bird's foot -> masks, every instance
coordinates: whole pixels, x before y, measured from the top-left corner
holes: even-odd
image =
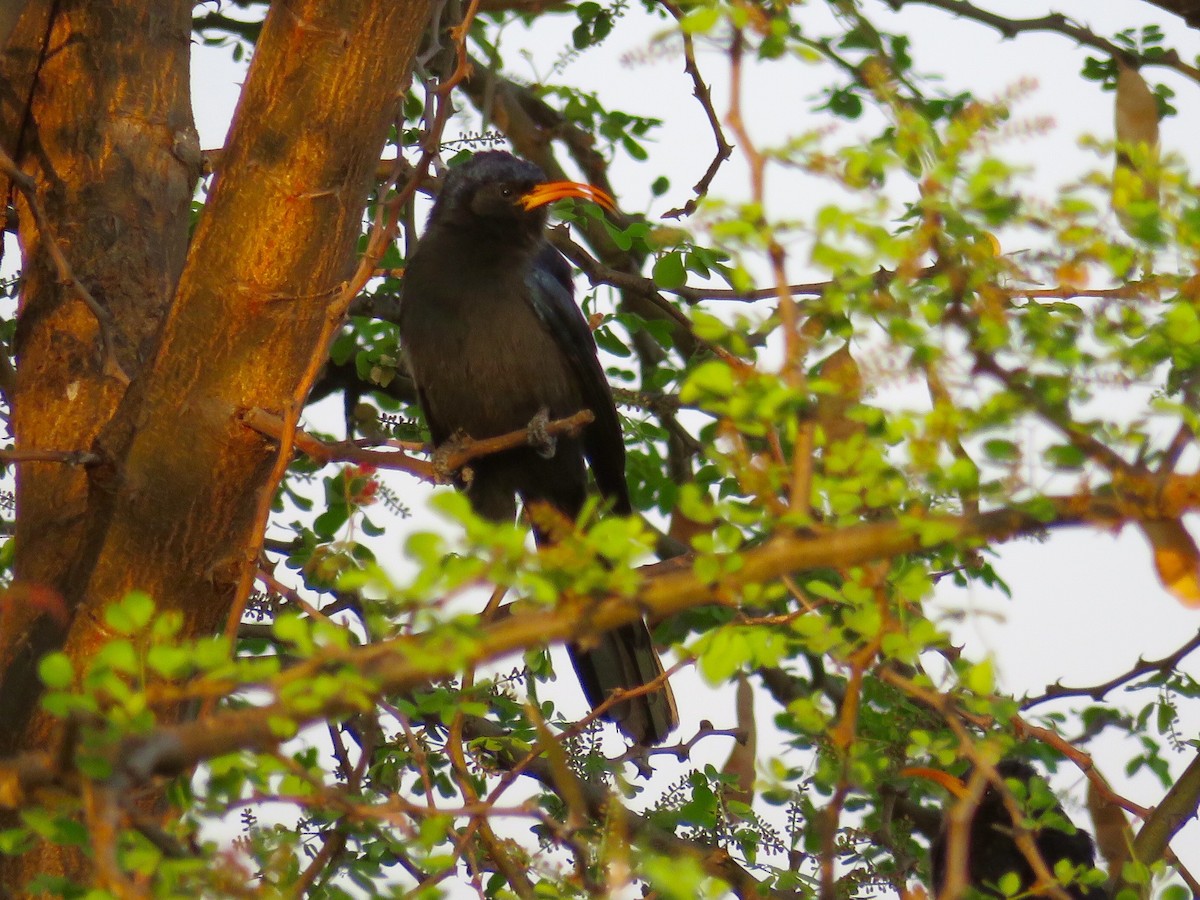
[[[556,439],[549,431],[550,418],[548,409],[544,407],[529,421],[527,428],[527,438],[528,442],[542,458],[549,459],[554,457],[556,450]]]
[[[465,466],[455,466],[452,462],[456,456],[460,455],[462,450],[472,442],[470,437],[462,430],[458,430],[448,439],[435,447],[431,456],[431,461],[437,482],[442,484],[464,480],[464,473],[468,473],[469,469]],[[466,478],[469,484],[469,473]]]

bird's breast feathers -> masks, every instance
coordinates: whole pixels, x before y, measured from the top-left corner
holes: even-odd
[[[478,439],[521,429],[543,408],[553,417],[567,416],[583,407],[583,398],[562,349],[527,304],[495,303],[489,296],[476,299],[462,298],[414,316],[405,334],[405,348],[412,374],[425,397],[431,416],[452,430],[461,430]]]

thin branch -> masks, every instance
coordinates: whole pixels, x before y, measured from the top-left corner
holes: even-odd
[[[1082,426],[1068,415],[1065,408],[1057,409],[1050,405],[1038,392],[1021,381],[1020,373],[1004,369],[993,355],[976,348],[974,352],[976,371],[991,375],[999,381],[1004,388],[1017,396],[1062,433],[1069,443],[1086,457],[1116,475],[1132,475],[1138,469],[1109,447],[1086,432]]]
[[[503,876],[511,889],[523,900],[532,900],[536,895],[533,885],[491,827],[486,815],[480,814],[472,817],[457,845],[463,849],[472,833],[476,833],[496,868]],[[451,765],[451,775],[467,805],[478,804],[480,799],[472,778],[465,751],[463,738],[464,714],[460,708],[456,713],[451,723],[445,746]],[[485,623],[491,620],[507,591],[503,588],[496,588],[480,616],[480,621]],[[476,666],[471,665],[465,669],[462,680],[462,691],[470,691],[475,685]],[[494,794],[487,799],[484,809],[495,810]],[[477,875],[479,870],[469,849],[468,858]]]
[[[1163,454],[1159,468],[1160,472],[1170,472],[1174,470],[1184,452],[1196,438],[1190,425],[1184,421],[1179,427]]]
[[[1112,57],[1130,60],[1138,66],[1158,66],[1172,69],[1200,84],[1200,70],[1184,62],[1174,49],[1161,55],[1151,56],[1137,53],[1129,48],[1117,45],[1099,36],[1087,28],[1074,22],[1063,13],[1051,13],[1043,17],[1026,19],[1012,19],[980,8],[965,0],[884,0],[893,10],[898,11],[904,6],[916,3],[934,7],[993,28],[1010,40],[1023,33],[1036,32],[1052,32],[1071,38],[1080,45],[1090,47]]]
[[[93,452],[83,451],[37,450],[38,449],[22,450],[11,448],[0,449],[0,464],[35,462],[52,462],[70,465],[92,466],[99,464],[102,460],[101,456]]]
[[[326,442],[297,427],[294,432],[292,443],[295,448],[317,462],[323,464],[342,462],[391,470],[404,471],[426,481],[435,482],[437,478],[432,463],[411,456],[400,450],[384,451],[364,449],[352,441]],[[280,416],[256,407],[241,412],[241,421],[247,427],[278,442],[287,433],[286,424]]]
[[[1068,687],[1060,684],[1048,685],[1040,695],[1028,697],[1021,701],[1021,709],[1027,710],[1046,702],[1067,697],[1085,696],[1097,701],[1102,701],[1109,692],[1143,675],[1154,673],[1165,673],[1175,668],[1182,660],[1200,647],[1200,631],[1186,643],[1170,654],[1158,660],[1146,660],[1140,657],[1130,670],[1106,682],[1088,687]]]
[[[684,67],[693,84],[693,93],[704,111],[716,144],[716,154],[703,175],[693,188],[694,195],[683,206],[666,212],[663,217],[676,219],[691,215],[707,193],[712,181],[723,164],[732,154],[734,148],[726,138],[719,118],[713,106],[710,88],[704,80],[697,64],[693,38],[687,31],[681,30],[684,54]],[[671,0],[660,0],[662,6],[679,22],[683,17],[683,11]]]
[[[563,777],[571,779],[570,791],[582,798],[593,818],[619,822],[618,827],[664,856],[691,860],[697,863],[710,875],[728,883],[738,898],[793,897],[791,893],[769,890],[736,862],[726,850],[699,841],[682,838],[661,829],[645,817],[629,811],[601,785],[579,779],[570,772],[559,772],[545,758],[519,759],[508,750],[500,749],[495,752],[498,764],[506,768],[522,763],[525,772],[549,790],[561,795]],[[497,725],[479,717],[468,717],[464,732],[472,738],[488,737],[501,738],[507,733]],[[497,747],[506,748],[510,744],[497,742]]]
[[[336,823],[330,830],[323,835],[321,846],[308,865],[289,888],[291,897],[302,898],[317,879],[343,851],[347,843],[345,830]]]
[[[507,450],[539,443],[545,439],[564,435],[573,436],[595,419],[591,410],[582,410],[568,417],[543,422],[535,421],[525,428],[490,438],[476,439],[461,435],[455,436],[436,449],[432,462],[418,459],[401,450],[382,451],[365,449],[355,441],[326,442],[300,429],[295,429],[292,443],[295,448],[319,463],[345,462],[391,470],[404,471],[426,481],[437,483],[448,483],[456,472],[473,460]],[[285,421],[277,415],[257,407],[243,411],[241,418],[243,424],[265,436],[278,440],[286,434]]]

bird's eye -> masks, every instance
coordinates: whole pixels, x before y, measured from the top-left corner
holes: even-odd
[[[505,185],[500,188],[500,194],[502,198],[508,199],[512,197],[515,193],[514,189],[510,186]]]

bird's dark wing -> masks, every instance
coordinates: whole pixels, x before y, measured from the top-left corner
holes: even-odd
[[[425,418],[430,434],[430,443],[434,451],[451,437],[451,431],[432,414],[431,407],[423,390],[417,385],[417,397],[419,406]]]
[[[540,250],[528,277],[528,295],[537,315],[568,358],[586,405],[596,418],[583,432],[584,450],[601,493],[614,504],[615,512],[629,515],[631,508],[625,476],[625,451],[620,424],[610,389],[598,357],[595,343],[587,322],[573,298],[573,284],[569,264],[555,248],[547,243]]]

